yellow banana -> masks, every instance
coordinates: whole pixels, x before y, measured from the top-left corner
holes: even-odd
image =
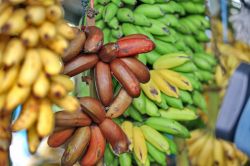
[[[53,40],[55,38],[56,34],[56,29],[54,24],[50,22],[46,21],[39,27],[38,31],[39,33],[39,35],[40,37],[43,42],[46,43]]]
[[[64,51],[65,52],[69,45],[68,41],[63,37],[62,36],[58,36],[50,42],[48,43],[48,47],[55,52],[60,55],[63,55]]]
[[[63,85],[62,85],[58,83],[52,82],[50,85],[49,96],[53,97],[54,98],[61,98],[66,96],[67,94],[67,92]]]
[[[15,84],[10,90],[7,95],[7,97],[6,101],[5,110],[10,113],[12,112],[14,108],[18,106],[18,105],[23,103],[28,97],[30,93],[30,87],[22,87],[17,84]]]
[[[41,25],[44,21],[46,17],[46,12],[44,7],[43,6],[35,5],[34,6],[32,5],[30,6],[28,6],[27,9],[27,21],[32,24],[37,26]]]
[[[7,94],[1,94],[0,97],[0,117],[1,115],[1,114],[3,111],[5,105],[6,95]]]
[[[140,160],[143,165],[146,163],[147,157],[147,148],[146,143],[142,130],[141,131],[140,127],[134,126],[133,129],[133,136],[134,150],[135,156]]]
[[[144,92],[148,98],[159,103],[161,102],[161,93],[159,89],[156,85],[152,79],[150,79],[149,82],[148,82],[144,84],[140,84],[141,87]]]
[[[204,130],[197,129],[191,132],[191,137],[188,139],[187,140],[188,145],[190,145],[196,141],[201,137],[202,137],[204,132],[202,131]]]
[[[0,35],[0,65],[2,65],[2,63],[4,55],[4,51],[7,44],[9,40],[9,37],[5,35]]]
[[[40,104],[39,112],[38,116],[37,129],[38,134],[43,137],[47,136],[53,131],[54,127],[54,121],[55,121],[51,103],[48,99],[43,99]]]
[[[220,85],[224,84],[224,82],[226,78],[224,75],[225,75],[223,70],[221,66],[219,65],[217,66],[216,67],[215,76],[215,80],[217,84],[217,85],[221,86]]]
[[[223,147],[220,141],[219,140],[215,140],[214,143],[214,150],[213,154],[214,160],[214,164],[212,165],[216,165],[221,166],[225,165],[225,164],[224,160],[225,162],[224,153]]]
[[[230,160],[232,160],[237,157],[236,156],[235,150],[232,144],[226,141],[220,140],[222,144],[226,158]]]
[[[121,125],[121,127],[125,133],[130,143],[129,146],[129,150],[132,151],[133,149],[134,144],[133,141],[133,123],[130,121],[124,121]]]
[[[232,158],[234,159],[228,159],[224,162],[227,163],[224,165],[229,166],[241,166],[240,163],[240,161],[236,158]]]
[[[175,85],[171,84],[166,80],[163,79],[159,73],[153,70],[150,71],[151,78],[159,89],[164,93],[169,96],[177,98],[179,97],[179,90]]]
[[[2,27],[2,32],[9,35],[18,35],[26,28],[27,24],[26,20],[25,19],[25,18],[27,14],[26,10],[21,8],[17,9],[13,12],[13,13],[8,19],[8,20]]]
[[[238,149],[237,148],[235,145],[234,147],[236,155],[240,162],[240,165],[245,165],[246,164],[248,160],[248,156],[242,152]]]
[[[35,125],[32,126],[32,127],[28,129],[27,134],[28,145],[30,153],[34,154],[36,151],[40,143],[41,139],[39,137],[38,133],[37,133]]]
[[[27,99],[27,100],[23,105],[22,110],[20,115],[17,119],[12,126],[12,131],[18,131],[30,128],[35,122],[37,120],[39,108],[39,101],[33,97],[31,97]]]
[[[30,86],[34,83],[38,76],[42,68],[42,65],[39,53],[38,52],[36,49],[31,49],[27,50],[24,62],[22,65],[19,75],[18,80],[18,84],[22,86]]]
[[[202,166],[213,166],[214,162],[213,157],[213,151],[215,147],[214,146],[214,137],[213,137],[210,135],[205,143],[201,148],[202,148],[197,161],[197,165]]]
[[[53,5],[49,6],[46,10],[46,15],[49,20],[53,22],[57,21],[58,20],[63,16],[63,12],[60,6],[58,5]]]
[[[63,75],[56,75],[51,77],[52,81],[53,81],[60,84],[69,92],[73,90],[74,88],[74,83],[70,78],[69,76]]]
[[[164,79],[170,83],[170,84],[174,85],[179,88],[185,90],[193,91],[192,90],[192,86],[189,80],[185,77],[176,72],[169,70],[157,70],[158,74],[159,72],[163,78]]]
[[[14,5],[15,5],[25,2],[27,0],[8,0],[8,2],[9,2]]]
[[[204,134],[203,136],[199,138],[199,139],[189,146],[189,155],[192,159],[192,157],[198,155],[199,153],[202,149],[204,145],[207,140],[208,136],[208,134]]]
[[[29,27],[27,28],[22,32],[21,37],[22,43],[26,46],[30,47],[34,47],[38,44],[39,40],[39,35],[37,29],[34,27]]]
[[[14,65],[18,64],[23,60],[25,53],[25,48],[21,41],[22,40],[16,39],[18,38],[14,38],[10,40],[7,45],[4,52],[3,61],[4,65],[8,67]]]
[[[63,22],[59,22],[57,25],[57,29],[58,33],[64,37],[69,40],[71,40],[75,38],[78,31],[75,31],[77,30],[73,28],[68,25],[67,23]]]
[[[78,101],[75,97],[71,96],[66,96],[62,98],[58,99],[59,98],[54,98],[50,96],[50,98],[55,104],[64,109],[65,109],[65,111],[73,112],[74,111],[78,110],[80,107],[80,105]]]
[[[18,65],[11,67],[11,68],[6,71],[5,72],[2,68],[0,71],[0,80],[1,84],[0,89],[0,94],[5,92],[11,88],[15,82],[16,79],[19,71],[19,65]]]
[[[1,3],[1,7],[0,12],[1,10],[0,17],[0,32],[2,31],[1,29],[2,27],[8,20],[12,14],[14,9],[13,6],[9,6],[7,3],[3,3],[2,5]]]
[[[32,86],[32,91],[35,96],[39,98],[44,98],[48,93],[50,87],[50,83],[49,80],[46,75],[42,70],[39,75],[38,76],[38,77],[34,83],[33,88]]]
[[[41,48],[39,49],[38,50],[40,55],[46,74],[52,75],[56,75],[60,73],[63,69],[63,65],[61,60],[58,55],[51,51],[45,48]]]

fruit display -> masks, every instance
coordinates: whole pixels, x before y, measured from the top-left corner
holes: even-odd
[[[210,131],[201,129],[197,129],[191,132],[191,138],[187,140],[188,147],[189,151],[189,156],[191,160],[192,165],[202,166],[203,165],[212,166],[212,165],[239,166],[245,165],[248,160],[248,157],[243,153],[234,145],[224,140],[219,139],[215,138],[215,137]]]

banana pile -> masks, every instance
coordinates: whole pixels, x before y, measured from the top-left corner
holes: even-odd
[[[242,166],[246,164],[248,160],[248,157],[243,153],[234,145],[224,140],[218,139],[210,132],[206,130],[201,129],[197,129],[191,132],[191,138],[187,140],[188,147],[189,151],[189,155],[192,165],[203,166],[203,165],[210,166],[216,165],[223,166]]]
[[[49,135],[54,130],[54,116],[51,105],[55,104],[70,112],[78,110],[80,106],[76,98],[67,94],[74,89],[74,85],[68,76],[62,74],[63,68],[63,64],[61,58],[70,43],[79,33],[76,29],[69,27],[63,19],[63,11],[58,0],[10,0],[0,3],[0,79],[1,83],[0,92],[0,112],[1,116],[0,125],[1,132],[0,139],[5,139],[4,135],[11,128],[12,131],[19,131],[24,129],[28,130],[29,149],[31,153],[35,152],[42,138]],[[13,123],[10,128],[9,124],[5,124],[6,119],[10,119],[12,113],[18,105],[22,105],[22,110],[20,116]],[[1,147],[1,149],[7,150],[8,145]]]

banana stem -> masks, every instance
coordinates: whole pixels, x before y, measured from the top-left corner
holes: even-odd
[[[176,166],[190,166],[188,155],[188,152],[186,144],[185,139],[179,138],[174,138],[174,142],[175,142],[177,146],[178,144],[177,148],[176,161]]]

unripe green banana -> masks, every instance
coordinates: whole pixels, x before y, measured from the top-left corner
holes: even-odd
[[[152,25],[149,27],[145,27],[145,31],[146,30],[152,34],[155,35],[168,35],[169,33],[169,31],[166,25],[157,20],[151,19],[148,20],[150,21]]]
[[[97,4],[95,7],[95,8],[98,12],[98,13],[95,17],[96,20],[100,20],[102,17],[103,9],[104,11],[104,6],[103,5]]]
[[[108,43],[110,39],[111,32],[109,28],[105,28],[103,29],[104,39],[104,44]]]
[[[168,96],[164,94],[161,94],[165,97],[164,98],[169,106],[171,106],[175,108],[182,109],[184,108],[183,104],[181,100],[181,99],[173,97]]]
[[[159,131],[164,132],[181,137],[186,138],[190,137],[190,133],[189,133],[188,129],[179,123],[177,121],[165,118],[159,117],[151,117],[147,119],[145,123],[146,124],[151,127]]]
[[[104,29],[105,28],[105,24],[103,20],[100,20],[96,21],[96,26],[101,29]]]
[[[200,71],[201,71],[198,67],[197,69],[194,73],[195,77],[197,77],[197,79],[201,81],[205,81]]]
[[[119,7],[123,7],[124,4],[123,3],[121,0],[110,0]]]
[[[145,57],[146,55],[147,61],[149,64],[153,65],[156,60],[160,57],[161,57],[161,55],[157,53],[157,52],[153,50],[153,51],[146,53],[144,53]]]
[[[201,22],[199,21],[201,20],[195,19],[196,18],[191,16],[193,15],[191,15],[184,18],[187,20],[193,24],[194,24],[195,27],[197,27],[197,31],[199,29],[203,31],[205,30],[205,27],[203,27]]]
[[[162,99],[160,103],[156,102],[156,103],[158,106],[159,107],[163,109],[168,109],[169,107],[167,104],[166,100],[164,98],[162,94],[161,97]]]
[[[111,149],[110,148],[109,144],[106,144],[106,146],[104,154],[104,161],[106,165],[112,165],[113,161],[114,161],[114,155]]]
[[[186,26],[186,29],[187,27],[192,34],[196,34],[199,29],[199,27],[196,27],[195,24],[192,23],[192,22],[185,18],[183,18],[179,20],[179,22],[182,26]]]
[[[193,36],[189,35],[181,35],[181,37],[185,43],[187,45],[193,50],[196,52],[200,52],[203,51],[203,47],[200,45],[199,44]]]
[[[178,13],[182,15],[186,14],[185,13],[185,10],[184,9],[180,4],[175,2],[176,1],[169,1],[168,3],[156,4],[166,13]]]
[[[185,73],[179,73],[181,74],[187,78],[190,82],[193,88],[194,89],[200,91],[202,90],[202,86],[199,80],[193,75],[192,76],[188,73],[189,74]]]
[[[177,149],[178,151],[176,143],[173,141],[173,139],[168,138],[168,136],[166,133],[165,139],[168,141],[170,149],[170,153],[173,154],[177,154]]]
[[[118,39],[122,37],[123,36],[123,32],[121,26],[118,26],[118,29],[111,29],[111,34],[114,38]]]
[[[193,94],[193,99],[194,105],[195,105],[202,109],[202,111],[207,111],[207,107],[206,102],[203,95],[199,92],[198,91],[194,91]]]
[[[141,115],[133,106],[129,106],[129,108],[127,110],[130,116],[130,117],[136,121],[141,122],[143,122],[143,119]]]
[[[178,41],[174,44],[179,51],[183,51],[184,52],[189,51],[193,52],[192,51],[183,41],[180,40]]]
[[[119,166],[119,161],[118,157],[115,157],[111,166]]]
[[[117,18],[115,17],[113,17],[108,23],[107,21],[107,25],[111,28],[114,29],[118,29],[119,27],[119,23]]]
[[[146,106],[145,111],[146,109],[146,114],[150,116],[160,116],[160,112],[159,114],[158,107],[153,103],[155,102],[153,102],[146,97],[145,100],[146,98]]]
[[[118,39],[112,36],[114,35],[110,34],[109,39],[110,42],[116,42],[117,40]]]
[[[150,163],[155,162],[155,161],[151,155],[149,154],[148,153],[148,158],[150,162]]]
[[[169,0],[155,0],[156,3],[164,3],[169,2]]]
[[[192,97],[190,93],[184,90],[179,90],[180,94],[180,99],[181,99],[183,103],[192,104],[193,104],[193,102]]]
[[[97,3],[102,5],[106,5],[111,1],[109,0],[97,0]]]
[[[103,16],[102,14],[104,22],[108,23],[108,21],[109,23],[116,14],[118,10],[118,6],[115,4],[111,2],[112,3],[110,3],[106,6],[104,7],[103,12]]]
[[[205,12],[205,5],[203,4],[195,3],[188,1],[183,2],[179,3],[184,9],[187,13],[196,14],[201,14]]]
[[[206,60],[210,65],[215,66],[217,64],[217,60],[216,59],[213,55],[203,52],[198,52],[200,53],[195,53],[194,55],[202,58]]]
[[[187,73],[191,72],[192,74],[192,72],[197,70],[197,68],[193,62],[191,61],[187,61],[189,62],[186,62],[183,64],[174,68],[171,69],[177,72],[182,72]]]
[[[140,95],[140,96],[136,98],[133,99],[132,104],[141,114],[145,114],[146,112],[146,97],[142,91]]]
[[[164,36],[161,35],[157,36],[159,35],[154,35],[155,39],[159,40],[163,42],[171,43],[172,44],[176,43],[179,39],[174,35],[170,34],[171,35],[162,35]]]
[[[120,166],[132,166],[132,155],[129,153],[122,153],[124,154],[120,154],[119,157],[119,162]]]
[[[142,164],[140,160],[135,156],[135,153],[133,153],[133,157],[136,162],[137,166],[150,166],[150,162],[148,158],[146,159],[146,163],[144,164]]]
[[[123,0],[121,1],[125,4],[134,6],[135,5],[137,1],[135,0]]]
[[[180,121],[188,121],[192,120],[197,119],[198,116],[192,111],[186,108],[182,110],[171,107],[167,110],[160,109],[159,111],[161,115],[161,117],[170,119]]]
[[[201,75],[203,81],[212,81],[214,77],[213,73],[207,72],[209,71],[202,70],[198,70]]]
[[[124,22],[133,23],[135,19],[134,18],[133,11],[131,9],[127,8],[119,8],[117,12],[117,18],[119,21],[120,22]]]
[[[122,25],[122,29],[123,33],[125,36],[133,34],[137,34],[138,32],[136,28],[133,24],[127,23],[123,23]]]
[[[146,142],[147,148],[150,156],[159,164],[163,166],[166,166],[167,165],[166,160],[166,155],[162,152],[156,148],[151,144],[148,142]]]
[[[149,37],[149,39],[151,39],[154,43],[155,40],[153,36],[150,32],[146,31],[144,27],[139,26],[135,26],[138,32],[138,33],[143,34]]]
[[[193,59],[194,62],[197,67],[203,70],[212,71],[213,70],[213,66],[211,65],[209,65],[211,64],[207,62],[206,59],[203,58],[198,56],[194,56]]]
[[[145,65],[147,64],[147,59],[145,54],[139,54],[137,58],[139,60]]]
[[[146,4],[154,4],[155,2],[155,0],[139,0],[142,2]]]
[[[129,111],[128,113],[128,109],[121,115],[124,115],[122,116],[126,118],[130,116]]]
[[[176,52],[178,52],[178,49],[172,44],[160,41],[161,40],[155,40],[156,47],[155,49],[158,53],[162,55],[165,54]]]
[[[199,31],[197,35],[195,35],[195,37],[198,41],[203,42],[208,42],[211,40],[209,38],[204,31]]]
[[[171,14],[168,14],[164,15],[164,16],[157,19],[158,20],[165,24],[167,26],[169,26],[175,28],[181,26],[179,23],[177,16]]]
[[[134,12],[142,14],[149,18],[158,18],[164,16],[165,12],[156,5],[144,4],[142,4],[138,6],[137,7],[134,11]]]
[[[135,25],[144,26],[150,27],[152,24],[148,18],[144,15],[143,14],[134,12],[133,14],[134,16],[134,23]]]

